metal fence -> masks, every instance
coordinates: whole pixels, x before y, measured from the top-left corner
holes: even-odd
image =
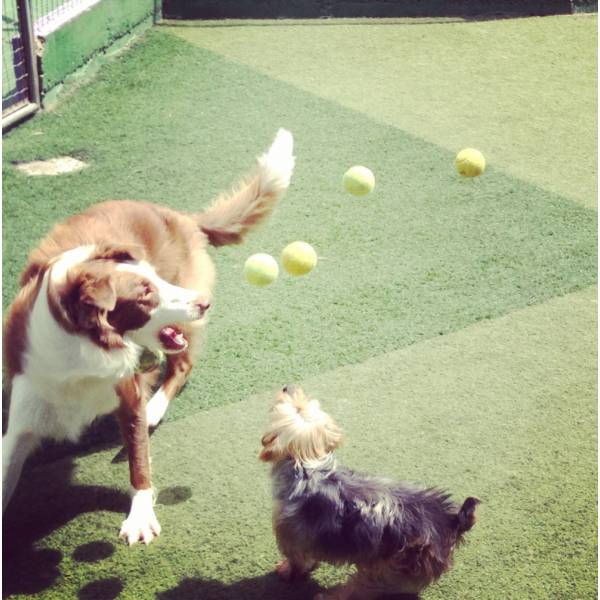
[[[3,0],[2,5],[3,21],[2,42],[3,46],[2,59],[2,124],[3,130],[33,113],[40,107],[41,102],[38,69],[38,50],[46,37],[83,12],[102,0]]]
[[[3,92],[2,103],[3,114],[9,108],[15,109],[29,101],[28,92],[27,70],[24,49],[19,26],[19,18],[16,0],[4,0],[3,5],[3,59],[2,88]]]
[[[4,0],[2,4],[3,11],[2,52],[2,125],[3,129],[35,112],[40,107],[40,91],[30,6],[27,0]]]
[[[33,27],[36,36],[45,37],[78,15],[85,10],[100,2],[102,0],[31,0],[32,9]]]

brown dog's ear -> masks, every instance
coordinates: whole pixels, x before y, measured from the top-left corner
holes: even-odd
[[[79,290],[79,301],[84,305],[97,308],[103,311],[110,311],[114,309],[116,304],[116,292],[109,275],[101,277],[94,277],[84,272],[81,278]]]
[[[72,322],[77,328],[86,332],[105,349],[124,347],[124,343],[122,338],[114,328],[108,323],[108,313],[116,307],[117,296],[110,274],[96,272],[88,268],[76,275],[75,279],[70,280],[71,291],[66,300],[66,308]]]
[[[144,260],[145,256],[145,252],[142,246],[110,244],[105,244],[99,247],[98,247],[92,258],[100,260],[112,260],[117,262],[138,261]]]

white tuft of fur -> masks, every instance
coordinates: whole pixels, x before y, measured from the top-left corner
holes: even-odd
[[[289,186],[295,163],[295,158],[293,154],[293,136],[287,129],[280,128],[271,146],[267,152],[258,158],[260,181],[260,194],[278,194],[286,190]]]

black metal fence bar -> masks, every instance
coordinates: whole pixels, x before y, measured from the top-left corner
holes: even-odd
[[[3,129],[9,127],[26,116],[36,111],[40,106],[41,102],[35,45],[29,0],[9,0],[3,3],[3,65],[2,124]]]
[[[27,75],[25,67],[24,50],[20,33],[18,12],[15,0],[6,0],[3,4],[3,22],[2,41],[3,45],[2,60],[2,108],[3,112],[8,109],[28,100],[27,87]]]

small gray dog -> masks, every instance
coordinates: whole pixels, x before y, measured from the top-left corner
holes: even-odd
[[[463,539],[463,535],[475,524],[475,509],[480,500],[469,496],[460,507],[452,501],[447,493],[436,489],[419,490],[381,478],[357,473],[337,463],[333,453],[341,441],[341,431],[330,416],[322,410],[317,400],[307,398],[299,387],[288,385],[281,390],[271,411],[270,425],[262,440],[261,460],[272,463],[273,492],[275,502],[273,520],[278,546],[285,558],[275,568],[285,581],[305,576],[322,561],[334,564],[354,564],[358,571],[346,584],[318,598],[336,600],[374,599],[383,594],[418,593],[451,567],[454,549]]]

